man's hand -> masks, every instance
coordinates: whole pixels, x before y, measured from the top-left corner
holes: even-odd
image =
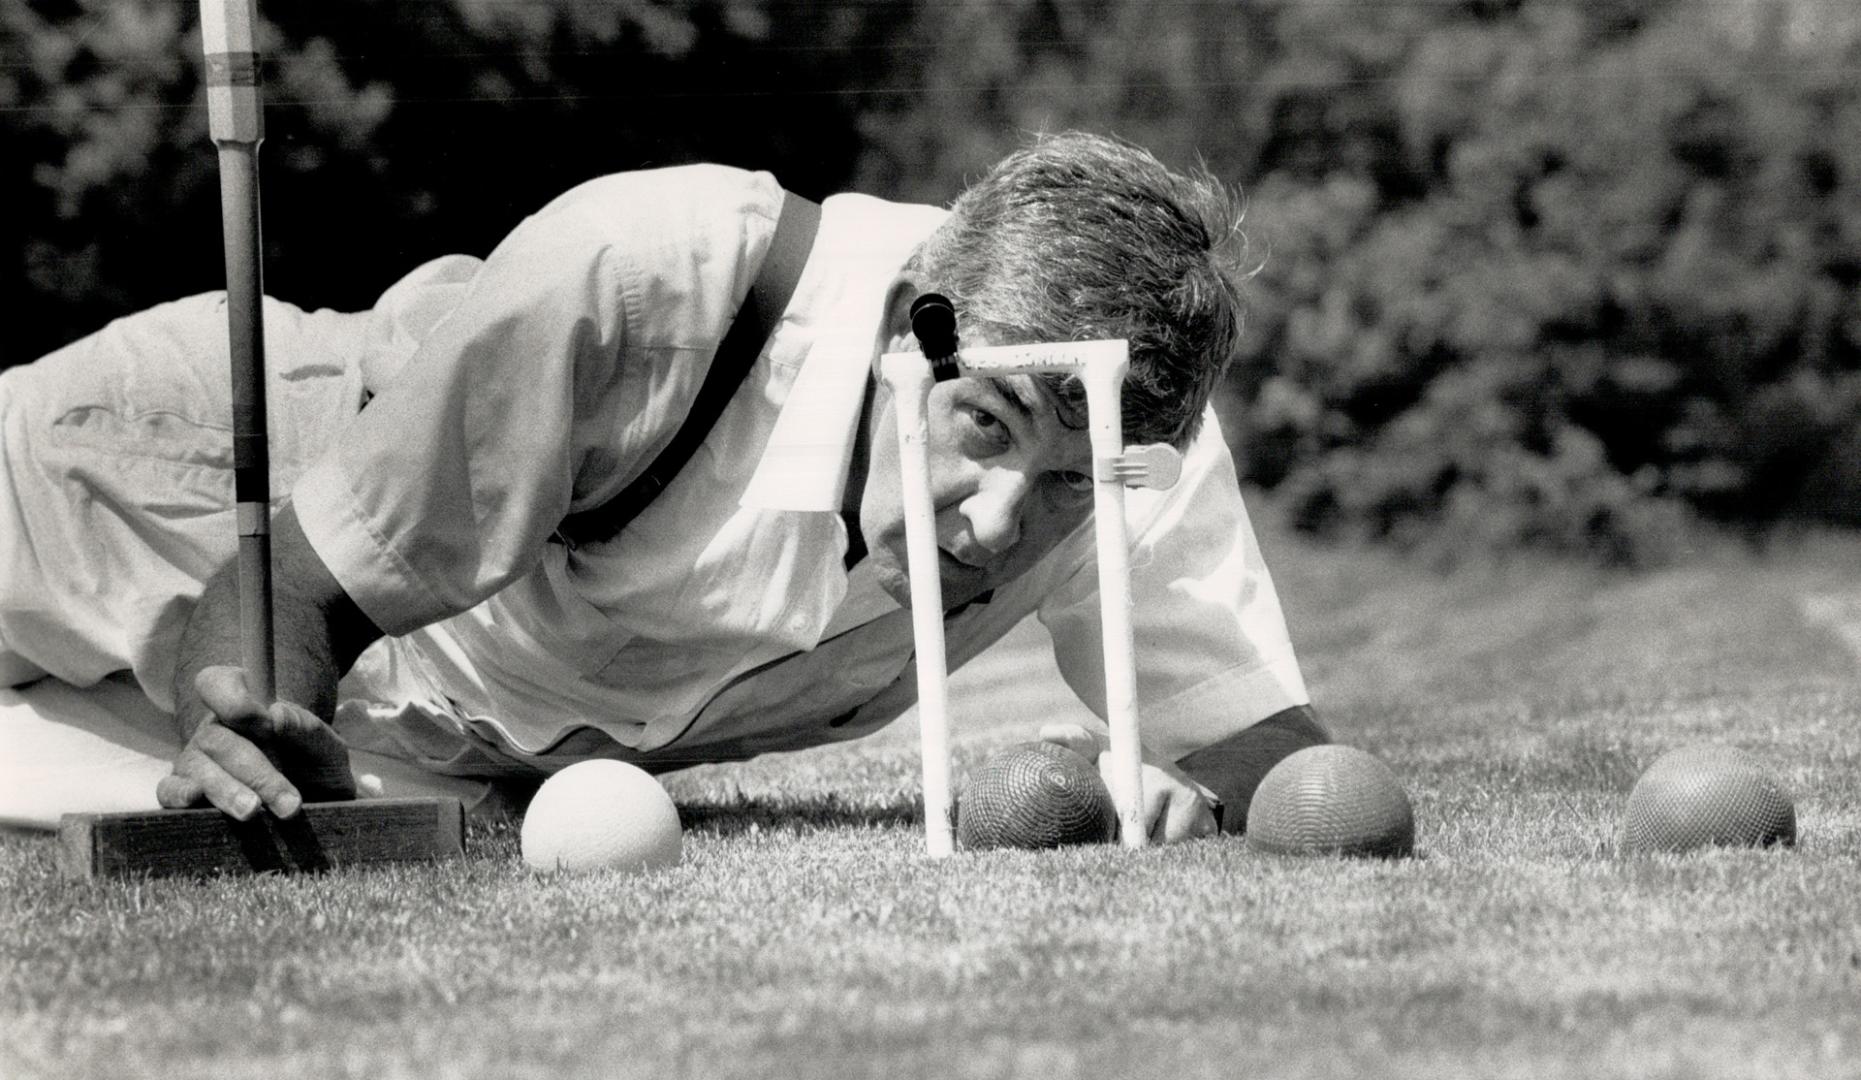
[[[1141,769],[1146,829],[1152,842],[1169,843],[1215,834],[1219,832],[1211,796],[1172,763],[1154,760],[1147,756]],[[1108,785],[1112,784],[1112,763],[1106,742],[1077,723],[1045,725],[1039,733],[1042,740],[1067,747],[1096,762]]]
[[[315,801],[348,799],[356,796],[356,783],[350,770],[348,748],[330,727],[312,712],[290,702],[263,703],[250,692],[242,669],[227,666],[202,667],[194,683],[200,701],[211,714],[196,727],[175,762],[173,773],[159,782],[156,795],[163,808],[185,808],[207,802],[241,821],[251,818],[262,804],[278,817],[292,817],[306,798]]]
[[[381,633],[342,588],[309,543],[291,505],[280,507],[273,520],[275,672],[277,702],[259,700],[247,685],[242,669],[228,665],[243,652],[236,562],[231,559],[209,578],[182,634],[176,664],[175,721],[185,743],[172,773],[157,785],[157,799],[163,807],[178,808],[208,803],[244,821],[264,806],[280,818],[294,815],[302,802],[347,799],[357,794],[346,746],[322,718],[334,714],[338,678]]]

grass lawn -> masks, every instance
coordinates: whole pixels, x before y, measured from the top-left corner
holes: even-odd
[[[863,743],[669,778],[688,825],[683,865],[641,877],[540,878],[522,870],[512,829],[476,829],[465,862],[324,876],[72,885],[55,877],[50,840],[16,833],[0,839],[0,1077],[865,1077],[1861,1077],[1861,655],[1861,541],[1823,537],[1753,554],[1716,550],[1674,569],[1631,577],[1536,563],[1441,577],[1382,555],[1312,549],[1271,528],[1262,530],[1318,707],[1338,737],[1383,756],[1409,785],[1419,826],[1417,857],[1390,863],[1257,857],[1233,838],[1128,854],[1113,848],[924,859],[915,815],[915,730],[908,720]],[[1638,772],[1664,749],[1711,740],[1758,752],[1796,794],[1801,842],[1795,850],[1626,859],[1614,852],[1621,803]],[[1038,630],[1027,628],[958,677],[959,767],[1075,709],[1050,673]]]

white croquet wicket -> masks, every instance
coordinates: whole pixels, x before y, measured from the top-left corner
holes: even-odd
[[[1180,473],[1180,454],[1168,446],[1124,447],[1120,396],[1129,362],[1126,340],[1100,340],[962,349],[953,354],[957,376],[987,376],[1057,372],[1077,375],[1085,386],[1094,478],[1094,511],[1112,774],[1122,842],[1128,848],[1144,847],[1141,735],[1137,704],[1124,488],[1128,485],[1168,488]],[[927,850],[934,858],[951,854],[954,846],[944,613],[928,462],[928,396],[935,380],[930,362],[919,352],[883,354],[879,371],[893,392],[896,410],[918,683]]]

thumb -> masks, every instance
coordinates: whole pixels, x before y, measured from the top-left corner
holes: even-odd
[[[1098,737],[1081,725],[1069,722],[1044,725],[1039,732],[1039,740],[1066,747],[1090,761],[1096,761],[1105,747]]]
[[[263,730],[268,719],[267,703],[261,701],[252,693],[243,668],[231,665],[216,665],[201,668],[193,682],[202,702],[224,724],[242,732]]]

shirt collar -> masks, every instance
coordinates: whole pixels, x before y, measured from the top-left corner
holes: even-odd
[[[912,251],[948,216],[936,207],[891,203],[864,195],[838,195],[825,200],[819,233],[783,323],[812,331],[812,341],[740,503],[745,508],[796,511],[839,511],[849,470],[865,389],[880,331],[886,292]]]

